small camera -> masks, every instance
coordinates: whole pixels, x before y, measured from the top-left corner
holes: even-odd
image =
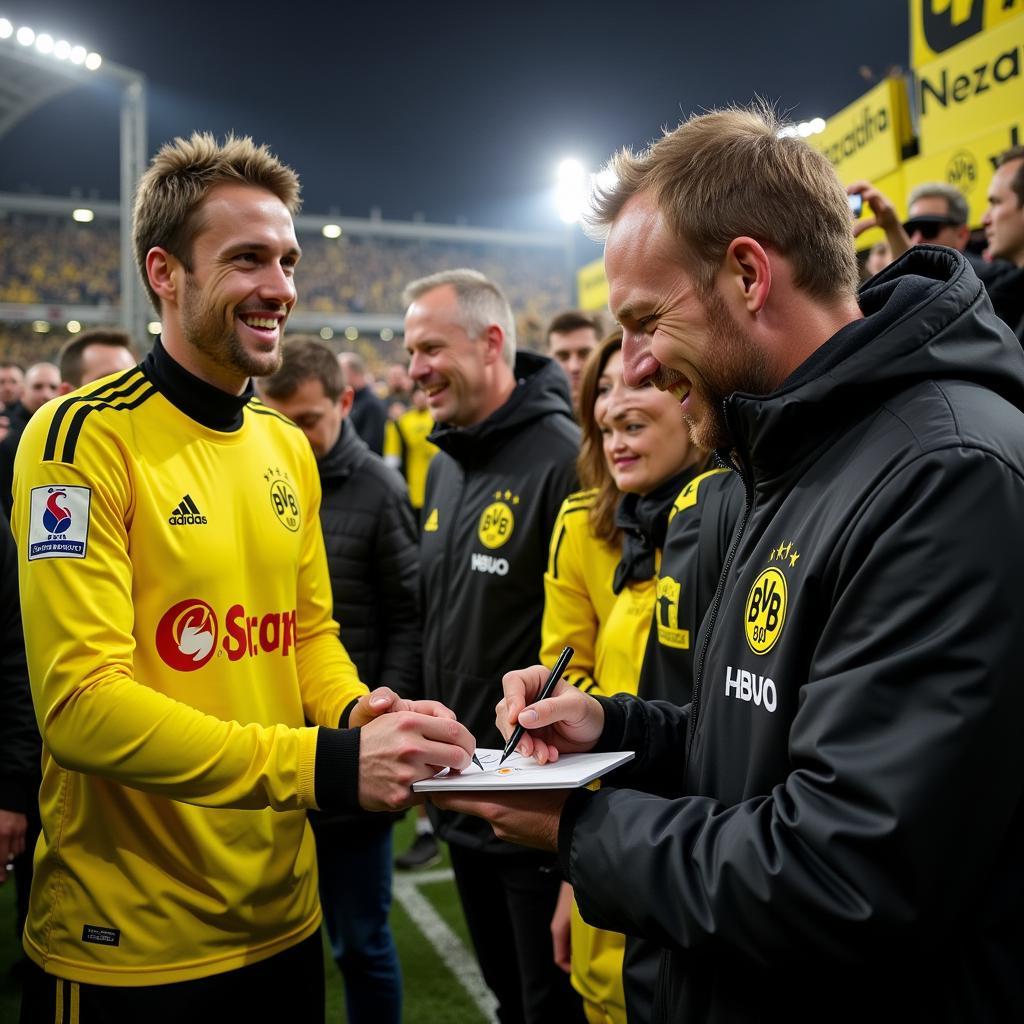
[[[860,194],[848,194],[848,202],[852,218],[856,218],[860,216],[863,208],[863,196]]]

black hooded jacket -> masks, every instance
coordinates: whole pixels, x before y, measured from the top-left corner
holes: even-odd
[[[653,1019],[708,1022],[1018,1021],[1024,1019],[1024,699],[1019,652],[1024,629],[1024,355],[963,258],[949,249],[916,247],[875,278],[860,298],[865,318],[843,328],[770,396],[731,395],[724,404],[747,490],[746,507],[714,602],[699,636],[693,702],[685,709],[618,696],[607,702],[602,748],[636,750],[636,761],[612,778],[620,788],[572,794],[562,817],[559,854],[585,920],[651,938],[664,948]]]
[[[573,420],[565,375],[550,359],[528,352],[518,353],[515,368],[518,384],[509,399],[485,421],[468,428],[441,427],[429,437],[441,450],[431,463],[426,488],[420,549],[424,627],[423,664],[425,695],[451,707],[483,748],[504,746],[494,723],[494,708],[502,694],[501,677],[513,667],[535,663],[540,644],[540,628],[544,602],[543,581],[551,532],[562,501],[575,487],[575,464],[580,433]],[[514,848],[495,840],[489,824],[479,819],[445,813],[441,817],[441,833],[446,839],[475,847]]]

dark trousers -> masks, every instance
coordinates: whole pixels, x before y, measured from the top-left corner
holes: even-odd
[[[303,942],[272,957],[238,969],[191,981],[144,987],[114,987],[71,982],[45,973],[33,963],[25,976],[19,1024],[54,1024],[55,1020],[80,1024],[171,1024],[242,1021],[285,1021],[289,1024],[324,1024],[325,1008],[322,940],[319,930]]]
[[[568,976],[554,964],[550,925],[561,882],[554,858],[528,852],[508,854],[484,853],[451,843],[449,848],[457,887],[471,937],[484,979],[499,1002],[498,1018],[504,1024],[585,1024],[581,1000],[572,988]]]
[[[342,825],[320,824],[314,829],[317,847],[321,903],[334,958],[343,974],[348,1024],[401,1024],[402,980],[398,957],[388,918],[392,900],[392,828],[378,823],[359,826],[350,822]]]

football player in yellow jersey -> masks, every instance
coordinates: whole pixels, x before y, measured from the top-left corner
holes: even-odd
[[[428,407],[426,394],[421,387],[415,387],[411,395],[412,407],[403,413],[395,420],[389,420],[386,426],[384,449],[384,458],[387,463],[401,472],[407,482],[411,504],[415,510],[421,509],[424,501],[427,473],[430,463],[440,449],[427,439],[436,427],[433,416]]]
[[[197,135],[164,147],[138,185],[134,228],[136,257],[164,328],[143,364],[52,402],[31,421],[17,455],[14,514],[27,651],[35,711],[44,739],[40,838],[24,945],[35,966],[26,980],[21,1021],[179,1021],[187,1017],[323,1021],[323,961],[314,849],[307,808],[395,808],[411,801],[410,784],[443,766],[466,767],[474,740],[441,704],[402,701],[389,689],[367,692],[337,636],[318,511],[320,492],[315,460],[300,430],[254,398],[249,378],[276,370],[284,324],[296,300],[294,273],[300,254],[292,219],[300,191],[295,173],[250,140]]]

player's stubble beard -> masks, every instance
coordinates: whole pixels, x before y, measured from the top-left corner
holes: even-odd
[[[225,323],[225,310],[205,301],[203,289],[195,283],[193,275],[186,273],[182,307],[182,326],[186,340],[216,366],[249,377],[261,377],[273,374],[281,366],[282,356],[280,343],[269,353],[250,353],[242,344],[234,327],[234,315],[237,310],[231,310],[231,323]]]

